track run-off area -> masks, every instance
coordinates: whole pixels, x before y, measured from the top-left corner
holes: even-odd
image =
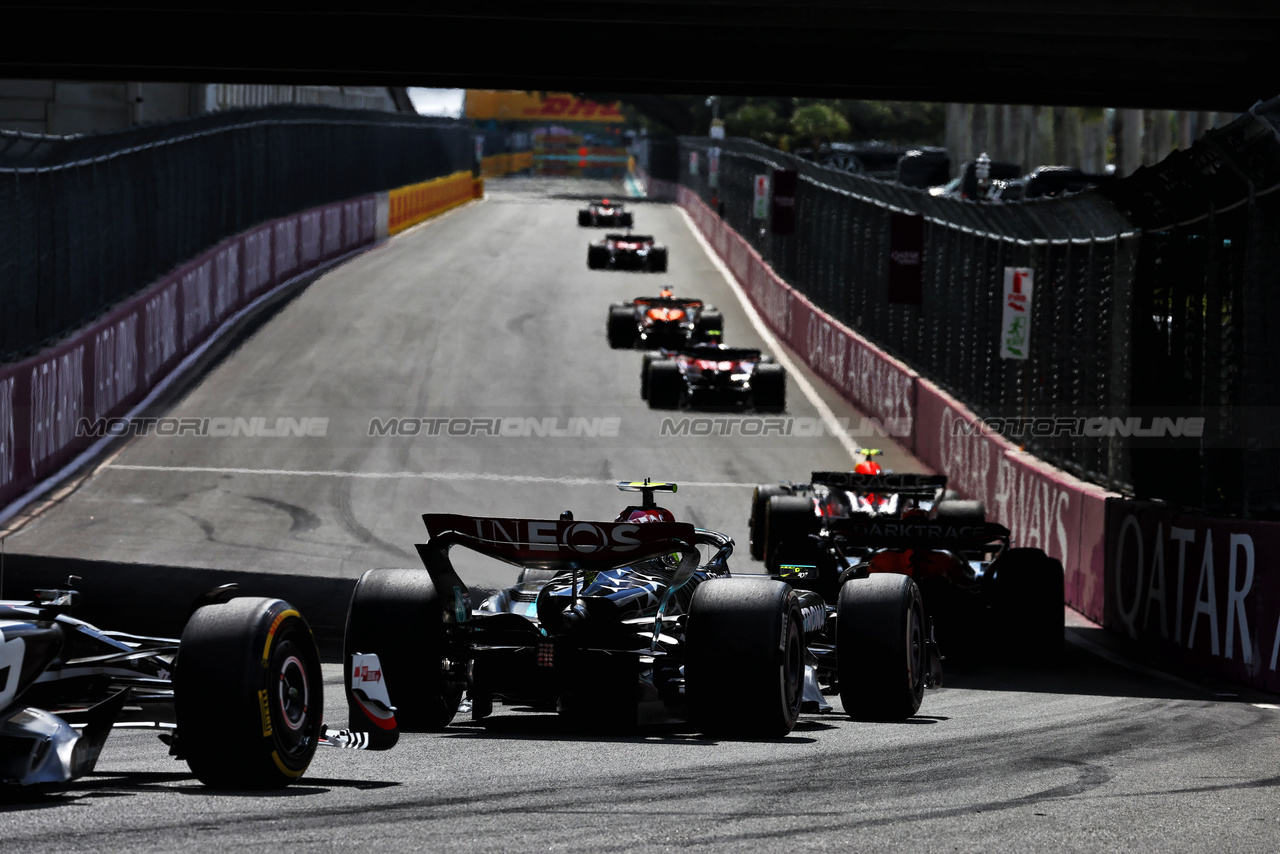
[[[319,277],[150,416],[198,426],[123,441],[5,541],[6,553],[156,568],[174,574],[195,570],[351,581],[371,567],[421,566],[412,545],[425,540],[422,512],[609,520],[631,499],[612,484],[644,477],[678,482],[680,491],[662,502],[680,518],[736,539],[735,572],[761,572],[746,554],[751,487],[852,465],[851,447],[881,447],[889,470],[926,470],[826,385],[775,349],[677,207],[633,199],[637,231],[670,246],[668,275],[589,271],[585,246],[603,232],[576,227],[576,211],[589,194],[622,194],[618,185],[511,177],[489,182],[487,197],[388,240]],[[62,790],[7,793],[0,802],[0,836],[13,851],[313,850],[343,848],[386,851],[879,850],[968,851],[1274,851],[1280,831],[1280,709],[1247,689],[1178,678],[1123,659],[1102,630],[1068,616],[1068,648],[1060,666],[1033,669],[989,661],[947,662],[945,687],[927,692],[918,717],[899,723],[855,723],[841,713],[806,715],[788,738],[775,742],[714,741],[678,728],[631,733],[581,732],[556,718],[502,708],[482,726],[462,716],[443,734],[408,734],[388,753],[321,750],[301,782],[275,794],[209,792],[147,731],[113,733],[95,773]],[[640,397],[639,352],[609,350],[604,333],[608,304],[656,293],[663,287],[716,304],[725,314],[725,342],[774,352],[788,369],[788,407],[784,417],[651,411]],[[513,583],[513,567],[463,564],[464,579],[481,589]],[[326,664],[328,723],[345,724],[340,663]],[[143,607],[173,607],[146,589],[136,590]]]

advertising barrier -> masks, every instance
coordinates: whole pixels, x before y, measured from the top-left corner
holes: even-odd
[[[1180,513],[1164,504],[1113,499],[1106,506],[1106,551],[1109,559],[1105,581],[1107,606],[1103,625],[1175,660],[1272,692],[1280,692],[1280,574],[1270,570],[1280,553],[1280,523],[1208,518]]]
[[[60,343],[23,362],[0,366],[0,521],[13,513],[19,500],[105,437],[81,428],[101,419],[120,418],[137,405],[182,362],[214,336],[225,322],[268,292],[296,277],[458,205],[483,196],[483,181],[463,172],[422,183],[313,208],[260,225],[217,244]]]
[[[159,381],[212,335],[224,321],[268,290],[328,260],[376,241],[376,198],[372,195],[316,208],[277,220],[226,240],[187,263],[61,343],[27,360],[0,367],[0,510],[73,460],[97,439],[81,423],[121,416],[142,400]]]

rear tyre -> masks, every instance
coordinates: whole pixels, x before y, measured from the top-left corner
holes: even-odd
[[[456,713],[461,697],[462,687],[446,681],[443,670],[446,639],[442,616],[444,604],[428,573],[420,569],[370,569],[357,582],[348,611],[344,648],[344,677],[349,685],[352,654],[361,653],[378,654],[391,704],[396,708],[397,728],[406,731],[439,731],[447,727]],[[369,715],[349,696],[350,728],[362,732],[375,725]]]
[[[608,247],[591,245],[588,249],[587,266],[591,269],[602,269],[608,266],[609,260],[609,252]]]
[[[1012,548],[1000,554],[990,566],[994,576],[995,600],[1002,637],[995,639],[1011,659],[1028,663],[1054,663],[1062,656],[1064,643],[1064,571],[1061,563],[1039,549],[1029,548]]]
[[[648,376],[648,402],[651,409],[675,409],[679,406],[683,390],[684,381],[676,361],[669,359],[653,360],[649,365]]]
[[[766,536],[765,527],[765,518],[769,500],[775,496],[787,494],[785,489],[778,485],[758,485],[753,493],[749,523],[749,549],[751,558],[758,561],[764,560]]]
[[[633,215],[629,212],[620,214],[619,219],[619,226],[625,228],[629,229],[633,227]]]
[[[786,403],[786,374],[782,366],[775,364],[757,364],[752,379],[754,405],[757,410],[765,412],[780,413],[785,411]]]
[[[591,226],[591,214],[587,211],[583,210],[578,212],[578,225],[581,227]]]
[[[179,747],[193,773],[208,787],[224,789],[272,789],[284,787],[302,775],[308,767],[323,731],[323,681],[318,650],[307,622],[287,603],[277,599],[245,597],[198,609],[184,628],[174,666],[173,683]]]
[[[798,719],[803,691],[805,650],[798,596],[788,585],[772,579],[740,577],[705,581],[695,592],[690,605],[686,635],[686,692],[691,723],[706,734],[756,739],[778,739],[790,733]]]
[[[777,495],[769,499],[765,508],[765,539],[763,545],[763,553],[767,571],[771,574],[777,574],[779,565],[778,551],[787,547],[787,543],[800,543],[819,531],[819,518],[815,515],[813,498],[809,495]]]
[[[927,640],[922,601],[918,587],[910,577],[891,573],[877,573],[864,578],[850,580],[841,587],[837,602],[836,649],[840,696],[846,713],[856,720],[903,720],[915,714],[921,705],[928,666]]]
[[[665,273],[668,269],[668,251],[666,247],[656,247],[651,250],[649,256],[650,266],[651,272]]]
[[[638,328],[636,322],[634,309],[621,305],[620,307],[611,307],[608,318],[607,333],[609,344],[612,349],[629,349],[633,347],[638,336]]]

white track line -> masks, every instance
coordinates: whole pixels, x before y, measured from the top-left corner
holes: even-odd
[[[675,205],[689,229],[708,257],[720,273],[738,300],[757,333],[771,350],[776,360],[787,370],[790,379],[799,389],[818,412],[831,435],[841,444],[855,464],[861,461],[858,445],[847,436],[830,407],[821,398],[814,387],[801,373],[783,345],[776,338],[765,324],[732,273],[713,249],[685,209]]]
[[[405,479],[452,481],[491,481],[517,483],[556,484],[578,486],[615,485],[617,481],[580,477],[561,477],[530,475],[514,475],[484,472],[363,472],[332,470],[294,470],[199,466],[181,466],[122,464],[112,464],[103,468],[116,471],[231,474],[265,476],[328,477],[335,478],[380,480]],[[705,488],[754,488],[756,483],[724,482],[693,482],[681,481],[681,486]]]

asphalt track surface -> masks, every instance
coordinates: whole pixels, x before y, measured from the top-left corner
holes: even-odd
[[[948,663],[946,687],[927,693],[919,716],[902,723],[856,723],[840,713],[804,716],[791,736],[778,742],[716,742],[676,728],[629,734],[575,731],[554,717],[499,709],[484,727],[461,718],[444,734],[408,734],[388,753],[322,750],[299,785],[268,795],[206,792],[149,732],[113,733],[95,774],[61,791],[0,794],[0,851],[374,850],[383,851],[831,851],[1247,851],[1274,850],[1280,837],[1280,718],[1271,696],[1165,676],[1118,659],[1100,629],[1078,626],[1060,667],[1034,670],[988,662]],[[611,518],[626,500],[609,482],[647,476],[683,484],[666,503],[680,517],[730,534],[740,543],[739,571],[759,571],[745,556],[749,485],[849,464],[848,452],[831,437],[661,436],[661,418],[638,399],[639,354],[609,351],[603,334],[607,303],[655,292],[660,281],[724,308],[729,343],[762,344],[728,286],[674,207],[638,204],[636,225],[671,245],[670,276],[587,271],[588,232],[573,225],[578,201],[560,196],[595,192],[591,185],[515,179],[490,183],[490,197],[389,241],[318,280],[202,378],[166,414],[184,417],[328,417],[324,437],[142,437],[127,444],[6,543],[9,552],[165,566],[353,579],[369,566],[412,565],[423,512]],[[368,436],[374,418],[618,418],[617,437]],[[334,726],[345,721],[338,665],[327,664],[326,700]],[[477,565],[466,570],[477,587],[503,584],[511,570]],[[816,420],[820,412],[789,383],[789,416]],[[889,466],[903,471],[921,468],[881,437]],[[828,389],[818,388],[837,418],[859,418]]]

